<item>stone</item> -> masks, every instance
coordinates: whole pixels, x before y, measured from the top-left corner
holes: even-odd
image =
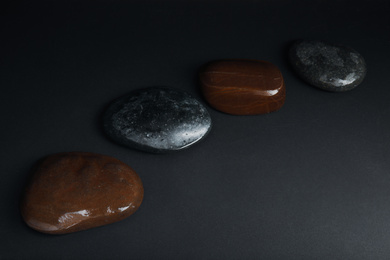
[[[135,212],[141,204],[144,192],[141,180],[135,171],[123,162],[108,156],[84,152],[68,152],[51,155],[39,161],[35,168],[31,179],[25,191],[24,197],[21,203],[21,215],[28,226],[40,232],[51,234],[64,234],[92,228],[116,222],[129,216]]]
[[[210,116],[206,108],[197,100],[185,92],[165,87],[154,87],[144,89],[136,90],[116,100],[110,104],[103,116],[103,123],[106,134],[114,141],[125,146],[148,152],[157,153],[163,153],[181,150],[195,144],[206,136],[210,130],[212,125]]]
[[[214,108],[222,112],[235,115],[252,115],[269,113],[280,109],[284,105],[286,93],[283,77],[279,69],[270,62],[257,60],[235,59],[230,60],[220,60],[209,62],[201,68],[199,75],[201,90],[208,103]]]
[[[302,40],[294,43],[289,51],[289,57],[291,65],[300,77],[305,81],[311,85],[324,90],[336,92],[341,92],[351,90],[360,84],[363,80],[366,74],[366,64],[362,56],[356,51],[348,47],[336,45],[322,41]]]

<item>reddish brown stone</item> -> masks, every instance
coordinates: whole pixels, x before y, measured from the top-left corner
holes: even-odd
[[[21,213],[27,225],[36,230],[44,233],[61,234],[74,232],[108,224],[124,219],[134,213],[141,204],[144,192],[142,183],[139,177],[129,166],[114,158],[98,154],[82,152],[58,153],[44,158],[38,165],[26,190],[24,198],[21,204]]]
[[[203,67],[200,72],[200,82],[203,95],[211,106],[218,110],[229,114],[240,115],[244,115],[263,114],[278,110],[283,106],[285,99],[285,84],[280,70],[274,65],[266,61],[237,59],[235,60],[223,60],[210,62]]]

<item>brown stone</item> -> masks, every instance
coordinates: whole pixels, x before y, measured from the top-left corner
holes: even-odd
[[[82,152],[71,152],[51,155],[41,160],[37,166],[30,182],[26,189],[21,205],[21,214],[28,226],[40,232],[54,234],[61,234],[74,232],[108,224],[124,219],[134,213],[139,207],[142,201],[144,192],[141,180],[134,170],[122,162],[114,158],[98,154]]]
[[[200,82],[202,92],[205,98],[211,106],[218,110],[229,114],[238,115],[246,115],[263,114],[278,110],[283,106],[285,99],[285,84],[280,70],[274,65],[266,61],[252,60],[235,59],[231,60],[222,60],[210,62],[203,67],[200,72]]]

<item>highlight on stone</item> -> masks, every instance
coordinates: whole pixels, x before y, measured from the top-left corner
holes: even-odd
[[[163,153],[182,150],[191,146],[203,139],[211,129],[212,123],[211,118],[207,110],[201,103],[186,92],[166,87],[152,87],[150,88],[136,90],[112,102],[106,110],[103,116],[103,122],[105,133],[114,141],[119,144],[132,148],[148,152],[157,153]]]
[[[209,62],[201,68],[199,75],[201,89],[205,98],[212,107],[222,112],[235,115],[252,115],[269,113],[280,109],[284,105],[286,94],[285,84],[281,73],[278,67],[267,61],[239,59],[231,59],[229,60],[220,60]]]
[[[109,156],[85,152],[69,152],[50,155],[41,160],[35,168],[31,179],[26,189],[20,206],[22,217],[28,226],[40,232],[52,234],[65,234],[105,225],[122,220],[133,214],[141,205],[144,194],[143,186],[140,178],[134,170],[119,160]]]
[[[291,65],[299,76],[305,81],[311,85],[324,90],[335,92],[341,92],[351,90],[361,84],[366,74],[366,64],[361,54],[349,47],[329,43],[322,41],[302,40],[294,43],[289,51],[289,57]]]

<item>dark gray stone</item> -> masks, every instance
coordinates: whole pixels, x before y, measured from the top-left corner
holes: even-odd
[[[298,41],[290,48],[289,55],[290,62],[295,70],[300,76],[305,81],[312,85],[325,90],[339,92],[351,90],[360,84],[363,80],[366,74],[366,65],[362,56],[354,50],[348,47],[335,45],[320,41]]]
[[[118,99],[113,102],[104,113],[103,118],[104,129],[108,136],[117,142],[123,145],[149,152],[161,153],[179,150],[189,147],[202,139],[211,130],[211,119],[209,114],[205,107],[194,98],[185,92],[163,87],[155,87],[133,91],[129,94]]]

